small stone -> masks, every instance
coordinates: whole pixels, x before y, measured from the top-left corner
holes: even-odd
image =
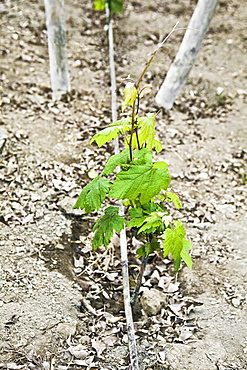
[[[160,276],[157,270],[154,270],[154,271],[151,276],[152,279],[156,279],[159,280],[160,278]]]
[[[206,180],[210,177],[209,176],[207,173],[203,172],[199,174],[199,179],[202,180]]]
[[[238,307],[240,306],[241,302],[238,298],[233,298],[232,301],[231,300],[233,306],[237,308]]]
[[[146,315],[149,316],[157,315],[161,310],[163,306],[167,305],[168,299],[166,294],[156,289],[151,289],[145,288],[142,295],[140,299],[142,307]]]
[[[98,173],[93,169],[91,169],[88,173],[88,177],[91,179],[93,179],[97,177],[98,175]]]
[[[223,93],[224,89],[223,87],[217,87],[217,95],[221,95]]]
[[[238,95],[247,95],[247,90],[239,89],[236,90]]]
[[[19,37],[17,33],[15,33],[11,35],[12,39],[14,40],[18,40]]]
[[[79,60],[76,60],[73,64],[74,67],[80,67],[81,65],[81,60],[77,59]]]

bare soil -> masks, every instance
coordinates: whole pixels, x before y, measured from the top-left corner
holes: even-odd
[[[90,180],[88,174],[90,170],[100,171],[103,164],[113,151],[111,143],[100,149],[89,145],[90,137],[111,122],[111,107],[107,36],[104,30],[105,14],[92,11],[92,2],[72,0],[66,3],[66,20],[71,92],[62,102],[52,102],[44,8],[43,1],[5,0],[0,3],[1,20],[0,29],[0,104],[1,108],[0,129],[0,231],[0,369],[127,369],[129,364],[121,285],[121,269],[117,236],[107,251],[100,249],[96,252],[91,251],[91,229],[97,214],[85,215],[71,209],[82,187]],[[141,298],[135,313],[136,335],[140,360],[140,369],[213,370],[247,369],[247,325],[246,321],[247,275],[247,218],[246,214],[247,166],[247,128],[246,5],[244,0],[221,0],[197,61],[182,92],[171,111],[161,110],[157,117],[157,129],[164,148],[159,157],[168,162],[173,180],[172,188],[181,198],[184,208],[180,211],[172,210],[173,215],[184,222],[193,246],[193,272],[183,267],[176,277],[169,260],[162,261],[159,255],[152,255],[148,264]],[[129,75],[137,80],[150,54],[177,21],[186,28],[197,1],[137,1],[127,1],[123,14],[114,17],[115,53],[119,106],[121,101],[122,79]],[[155,96],[177,51],[183,35],[177,32],[160,52],[145,77],[145,82],[153,85],[152,92],[141,106],[144,113],[160,109],[155,102]],[[138,273],[135,245],[130,243],[131,285]],[[147,296],[157,303],[157,311],[148,305]]]

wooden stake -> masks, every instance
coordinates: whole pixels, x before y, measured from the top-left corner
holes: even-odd
[[[208,28],[213,17],[219,0],[199,0],[188,27],[176,57],[167,74],[166,78],[161,87],[156,97],[156,102],[163,107],[167,109],[171,109],[175,100],[179,93],[194,63]]]
[[[44,0],[45,4],[46,14],[46,21],[48,36],[48,42],[50,65],[50,72],[51,82],[53,94],[53,100],[60,100],[62,96],[67,93],[70,89],[68,68],[66,48],[66,35],[65,31],[64,10],[64,0]]]
[[[130,358],[131,370],[139,370],[137,350],[135,338],[135,334],[132,311],[131,307],[130,298],[129,276],[128,267],[128,263],[127,240],[125,227],[120,233],[120,248],[122,268],[123,284],[124,305],[125,309],[125,313],[129,346],[129,352]],[[115,68],[114,55],[114,48],[113,33],[111,16],[107,1],[106,1],[106,13],[108,21],[108,34],[109,48],[110,70],[111,79],[112,107],[112,116],[113,122],[117,120],[117,107],[116,84]],[[119,147],[119,142],[117,137],[114,141],[114,146],[115,154],[118,154],[120,152]],[[119,208],[119,214],[124,217],[124,207],[121,200],[118,202]],[[116,170],[119,171],[119,168]]]

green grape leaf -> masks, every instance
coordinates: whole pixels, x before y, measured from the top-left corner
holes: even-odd
[[[143,215],[143,210],[142,208],[134,207],[135,208],[131,208],[129,211],[129,214],[131,218],[135,218],[142,217]]]
[[[119,210],[118,207],[110,206],[109,207],[105,209],[105,214],[100,217],[100,218],[94,226],[92,231],[95,232],[92,243],[93,249],[95,250],[99,247],[103,245],[106,247],[108,246],[112,237],[114,233],[114,231],[119,232],[124,228],[125,220],[124,218],[117,214]]]
[[[158,162],[155,162],[153,166],[155,168],[163,168],[167,169],[168,164],[166,162],[162,161]]]
[[[147,164],[151,165],[153,164],[152,160],[153,158],[152,152],[146,148],[144,148],[140,150],[135,150],[134,155],[134,160],[136,164]]]
[[[149,202],[145,204],[142,207],[145,213],[149,214],[156,211],[160,211],[163,212],[163,209],[157,204],[153,202]]]
[[[95,0],[94,3],[94,10],[99,11],[100,11],[105,9],[105,0]]]
[[[154,142],[154,147],[157,153],[160,153],[162,150],[163,149],[162,146],[161,142],[157,139],[155,139]]]
[[[180,266],[181,258],[183,259],[190,269],[192,266],[192,262],[189,254],[185,251],[191,249],[191,245],[189,241],[185,237],[186,233],[183,225],[181,221],[174,221],[175,228],[167,228],[163,235],[164,242],[163,244],[164,248],[163,255],[165,258],[170,252],[175,262],[175,271],[177,272]]]
[[[179,258],[178,259],[175,264],[175,271],[177,272],[179,269],[181,261],[181,259],[185,262],[189,269],[192,270],[192,267],[193,263],[191,258],[188,252],[187,251],[192,249],[190,241],[184,238],[183,241],[183,247]]]
[[[138,227],[138,228],[145,222],[146,218],[146,216],[144,216],[140,217],[134,218],[127,222],[127,226],[130,227]]]
[[[129,163],[130,161],[130,156],[129,151],[128,149],[124,149],[123,151],[118,154],[111,156],[107,162],[105,166],[105,168],[103,172],[103,175],[108,175],[114,171],[117,166],[125,165]]]
[[[138,196],[142,205],[148,202],[163,189],[164,191],[168,188],[170,181],[170,176],[167,168],[154,168],[153,163],[150,163],[150,159],[151,158],[147,157],[133,162],[127,171],[122,171],[117,174],[117,177],[112,186],[109,196],[119,199],[123,199],[135,200]],[[140,160],[142,163],[139,164]]]
[[[94,135],[90,141],[90,145],[91,144],[95,141],[99,147],[100,147],[110,140],[117,138],[120,133],[122,133],[122,134],[131,129],[130,122],[131,124],[131,119],[129,118],[125,118],[121,120],[119,120],[111,124],[106,128],[102,130],[95,135]]]
[[[75,209],[79,208],[85,210],[85,214],[86,213],[96,210],[99,210],[111,186],[110,182],[108,179],[98,176],[88,184],[84,187],[75,204],[73,207]]]
[[[155,123],[155,114],[148,114],[147,117],[138,118],[138,125],[139,129],[138,136],[138,141],[136,133],[133,133],[132,140],[132,144],[131,142],[132,148],[138,149],[139,146],[144,147],[145,147],[150,150],[155,149],[158,154],[162,149],[162,146],[159,140],[155,138],[155,131],[154,127]],[[126,148],[127,147],[129,147],[129,139],[130,137],[128,136],[125,141]]]
[[[114,12],[114,13],[118,13],[122,11],[123,9],[123,0],[95,0],[94,3],[94,10],[99,11],[104,10],[106,5],[106,3],[108,3],[110,7],[110,10]]]
[[[143,245],[136,250],[137,256],[137,258],[142,258],[140,257],[146,256],[145,245]]]
[[[127,207],[129,206],[133,206],[133,201],[132,201],[127,200],[123,202],[123,205]]]
[[[166,193],[165,201],[173,202],[175,206],[178,210],[182,207],[182,204],[178,196],[172,192],[168,191]]]
[[[165,257],[170,253],[171,253],[174,260],[176,261],[180,255],[183,248],[183,241],[185,237],[185,230],[183,224],[179,221],[175,221],[175,228],[170,228],[166,229],[163,235],[164,241],[164,257]]]
[[[140,129],[138,135],[139,142],[141,146],[146,143],[146,148],[150,150],[154,147],[154,141],[156,132],[155,131],[155,121],[156,115],[151,113],[144,117],[138,118],[137,124]]]
[[[143,205],[142,204],[142,208],[134,207],[129,210],[129,214],[131,218],[127,223],[128,228],[129,227],[134,227],[141,228],[138,232],[138,234],[142,232],[150,233],[151,232],[155,232],[158,227],[163,226],[164,222],[164,218],[169,218],[168,213],[163,210],[158,204],[151,202],[149,202]]]
[[[191,258],[188,252],[186,251],[190,249],[191,249],[191,245],[190,248],[186,247],[183,247],[181,254],[181,257],[186,264],[191,271],[192,269],[193,263]]]
[[[164,194],[161,193],[157,195],[156,198],[158,200],[163,202],[165,199],[165,198]]]
[[[106,143],[107,142],[117,138],[119,134],[120,134],[122,130],[122,126],[108,126],[108,127],[100,131],[100,132],[93,136],[94,137],[90,140],[90,144],[91,144],[95,141],[99,147],[100,147]]]
[[[138,95],[138,91],[135,87],[134,83],[130,82],[128,82],[124,90],[124,101],[122,105],[122,109],[127,106],[131,106],[136,99]]]
[[[178,272],[179,269],[181,264],[181,256],[179,256],[175,262],[174,268],[175,272]]]
[[[152,239],[151,243],[149,242],[146,243],[136,250],[137,256],[137,258],[144,257],[142,256],[147,256],[156,251],[160,250],[160,243],[156,240],[158,239]]]
[[[110,8],[113,12],[117,14],[118,13],[122,11],[123,9],[123,0],[111,0],[109,2],[110,4]]]
[[[142,225],[145,220],[147,216],[143,214],[145,213],[144,212],[142,208],[134,207],[129,210],[129,214],[131,218],[130,221],[127,222],[127,226],[130,227],[138,227],[138,228]]]
[[[143,226],[139,229],[138,234],[142,232],[148,232],[149,229],[152,229],[152,232],[154,232],[154,230],[163,224],[162,218],[164,215],[164,213],[162,213],[152,212],[151,214],[146,217],[143,223]]]

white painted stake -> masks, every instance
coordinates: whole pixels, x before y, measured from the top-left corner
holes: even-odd
[[[53,94],[53,100],[60,100],[63,94],[66,94],[70,89],[67,57],[66,48],[66,35],[65,31],[64,10],[64,0],[44,0],[45,4],[46,14],[46,21],[48,36],[48,43],[50,63],[50,72],[51,82]]]
[[[180,47],[175,59],[168,72],[166,78],[161,87],[156,97],[156,102],[163,107],[167,109],[171,109],[175,100],[187,78],[196,58],[208,28],[213,17],[219,0],[199,0],[191,19]]]
[[[132,310],[130,300],[129,272],[128,269],[128,259],[127,244],[126,229],[124,228],[120,233],[120,248],[122,268],[124,301],[125,313],[129,346],[130,364],[131,370],[139,370],[138,358],[133,319]],[[106,1],[106,13],[108,21],[108,31],[109,53],[110,65],[111,87],[111,96],[112,118],[114,123],[117,119],[117,106],[116,83],[115,67],[114,54],[114,47],[113,32],[111,16],[110,11]],[[118,137],[114,141],[114,148],[115,154],[120,153]],[[119,200],[118,203],[120,211],[119,214],[124,217],[124,207],[121,200]],[[120,168],[117,168],[118,173],[119,172]]]

